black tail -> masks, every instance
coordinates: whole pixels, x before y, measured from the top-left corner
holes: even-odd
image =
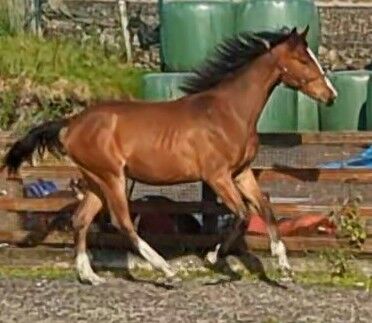
[[[14,143],[4,158],[4,165],[7,169],[9,174],[16,173],[23,162],[32,160],[33,153],[37,150],[40,155],[44,153],[46,149],[53,154],[59,155],[63,154],[63,146],[59,139],[60,130],[67,125],[68,119],[64,119],[62,120],[47,122],[30,130],[25,137]]]

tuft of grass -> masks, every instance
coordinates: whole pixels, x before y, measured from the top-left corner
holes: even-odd
[[[9,10],[8,6],[7,1],[0,1],[0,36],[8,35],[13,34],[13,32],[9,15]]]
[[[360,249],[365,241],[367,237],[366,229],[362,220],[360,212],[361,197],[357,196],[351,196],[346,198],[343,202],[332,211],[330,215],[330,219],[335,223],[338,230],[338,235],[349,239],[350,247]]]
[[[109,54],[101,47],[92,41],[80,44],[70,39],[43,39],[27,34],[9,35],[1,36],[0,32],[0,107],[0,130],[22,131],[30,126],[45,121],[73,114],[88,106],[91,101],[112,100],[138,96],[140,92],[141,77],[147,71],[126,64],[120,55]]]
[[[11,266],[0,266],[0,279],[12,278],[33,279],[47,279],[51,280],[64,279],[73,280],[71,279],[76,279],[76,275],[73,269],[69,268],[45,267],[47,266],[39,267],[33,267]]]
[[[26,34],[27,35],[7,36],[0,37],[0,68],[2,77],[14,78],[21,77],[28,78],[40,84],[47,85],[61,79],[63,79],[74,84],[84,84],[88,86],[92,94],[92,99],[114,98],[118,98],[126,94],[138,95],[139,89],[139,85],[140,77],[145,71],[126,64],[116,55],[109,55],[98,45],[92,42],[82,45],[70,39],[42,39]]]
[[[323,271],[310,271],[297,272],[294,277],[295,283],[310,287],[312,286],[325,287],[323,288],[332,287],[359,289],[369,291],[372,284],[372,278],[365,275],[357,270],[351,270],[341,277],[332,275],[332,273]],[[16,266],[0,265],[0,279],[12,279],[16,278],[25,279],[71,280],[75,281],[77,279],[74,267],[59,267],[50,265],[36,266]],[[223,275],[212,270],[193,270],[189,271],[181,271],[176,274],[185,282],[211,281],[223,279]],[[155,270],[149,270],[137,268],[131,270],[131,276],[136,279],[150,282],[155,281],[163,275]],[[119,279],[126,279],[128,273],[122,269],[111,269],[107,270],[102,268],[97,272],[101,275],[115,277]],[[242,274],[241,279],[249,283],[258,282],[259,278],[256,275],[246,272]],[[280,280],[280,276],[278,272],[270,271],[267,273],[270,278],[276,280]]]

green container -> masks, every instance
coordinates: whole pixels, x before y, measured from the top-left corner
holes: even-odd
[[[285,132],[299,132],[318,131],[319,127],[318,106],[317,102],[301,92],[291,89],[283,85],[279,85],[273,92],[268,101],[258,122],[258,131],[262,133]]]
[[[371,75],[367,86],[367,96],[366,113],[366,126],[367,130],[372,130],[372,77]]]
[[[191,75],[191,73],[150,73],[144,75],[142,79],[142,99],[150,101],[167,101],[179,98],[183,96],[184,94],[179,88],[183,81],[187,76]]]
[[[280,85],[274,91],[270,97],[258,122],[258,132],[289,132],[318,130],[318,116],[317,103],[304,95],[296,91]],[[144,75],[142,79],[142,99],[149,101],[168,101],[182,97],[184,94],[179,88],[185,78],[192,75],[192,73],[150,73]]]
[[[236,29],[238,32],[250,30],[255,32],[267,30],[276,30],[286,26],[290,28],[296,27],[303,28],[309,24],[310,28],[307,38],[310,47],[316,55],[317,54],[320,40],[320,22],[318,10],[313,0],[238,0],[236,7]]]
[[[163,70],[168,71],[183,72],[192,70],[200,65],[213,51],[216,45],[226,38],[234,35],[235,27],[235,8],[233,2],[229,0],[204,0],[200,1],[194,0],[161,0],[159,6],[161,26],[161,55]]]
[[[306,95],[298,91],[297,94],[297,132],[304,132],[319,131],[319,117],[318,102]]]
[[[298,101],[297,92],[293,90],[282,85],[280,85],[275,88],[263,110],[262,114],[258,122],[257,128],[259,133],[276,132],[297,132],[297,103]]]
[[[321,103],[319,111],[320,115],[320,129],[323,131],[347,131],[366,130],[366,113],[367,87],[371,72],[364,70],[359,70],[357,71],[344,71],[331,73],[329,77],[338,92],[338,96],[332,106],[328,107],[322,104]]]

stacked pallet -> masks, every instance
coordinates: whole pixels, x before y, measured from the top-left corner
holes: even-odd
[[[329,133],[278,135],[261,135],[262,151],[254,163],[254,172],[260,184],[270,195],[277,216],[291,218],[306,215],[324,215],[329,213],[336,204],[335,199],[341,196],[343,186],[349,190],[354,190],[363,195],[364,200],[360,208],[361,219],[369,236],[358,252],[372,254],[372,232],[370,223],[372,219],[372,199],[370,186],[372,186],[372,171],[368,169],[330,169],[317,167],[318,163],[341,158],[362,150],[364,145],[372,141],[372,132],[364,133],[340,133],[336,135]],[[50,196],[42,198],[30,198],[8,194],[0,198],[0,214],[12,214],[21,218],[31,214],[37,214],[48,223],[58,223],[57,218],[73,212],[79,202],[74,196]],[[65,246],[73,243],[71,231],[62,227],[45,226],[40,230],[36,228],[28,229],[22,226],[22,221],[18,221],[16,227],[12,230],[1,221],[0,228],[0,242],[6,242],[11,244],[28,243]],[[154,212],[161,214],[203,214],[207,217],[215,217],[229,212],[224,206],[214,201],[193,200],[195,201],[160,201],[148,202],[138,201],[130,203],[131,211],[140,214],[150,214]],[[146,235],[146,239],[156,247],[170,247],[176,244],[196,248],[210,248],[221,239],[224,233],[189,235],[182,234],[160,235]],[[63,181],[80,177],[80,173],[72,164],[64,163],[55,164],[51,159],[36,167],[24,167],[21,171],[21,177],[23,181],[42,178]],[[317,233],[310,236],[293,236],[284,238],[289,250],[295,252],[317,250],[332,247],[336,248],[347,245],[349,240]],[[91,232],[89,238],[90,243],[97,246],[120,247],[127,246],[125,238],[118,234]],[[267,236],[246,236],[252,249],[261,250],[269,249]],[[7,144],[12,141],[12,137],[0,136],[0,143]],[[313,151],[330,151],[329,156],[317,154]],[[281,154],[269,154],[281,148]],[[9,184],[9,180],[4,183]]]

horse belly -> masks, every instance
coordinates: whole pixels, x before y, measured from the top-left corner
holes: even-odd
[[[194,162],[189,158],[185,158],[181,156],[177,156],[164,152],[161,153],[157,152],[156,153],[146,154],[141,154],[141,156],[132,156],[127,160],[126,167],[126,172],[129,177],[144,183],[155,185],[163,185],[197,181],[200,177],[199,172]]]

